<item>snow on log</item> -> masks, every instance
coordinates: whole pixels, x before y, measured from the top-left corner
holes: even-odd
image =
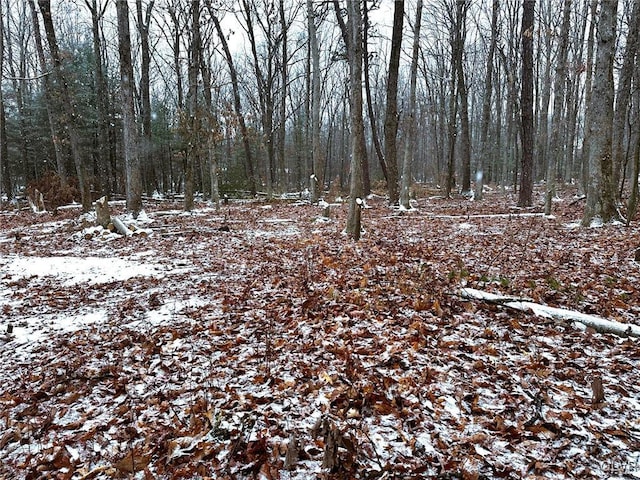
[[[636,337],[640,337],[640,326],[632,324],[627,324],[611,320],[566,309],[543,305],[521,298],[499,295],[494,294],[471,288],[463,288],[457,293],[463,298],[483,301],[504,306],[508,308],[524,312],[530,312],[537,316],[567,322],[577,322],[591,328],[601,333],[612,333],[624,337],[629,336]]]
[[[124,223],[117,216],[113,216],[112,218],[112,222],[117,231],[121,234],[128,237],[129,236],[133,235],[133,231],[128,228]]]

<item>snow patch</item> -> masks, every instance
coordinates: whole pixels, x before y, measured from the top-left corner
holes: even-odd
[[[11,283],[23,278],[38,277],[54,277],[64,286],[72,286],[84,283],[94,285],[116,281],[121,281],[140,276],[157,276],[160,269],[159,265],[146,264],[120,258],[86,257],[74,257],[70,256],[56,257],[11,256],[6,258],[7,263],[0,265],[0,273],[11,276]]]

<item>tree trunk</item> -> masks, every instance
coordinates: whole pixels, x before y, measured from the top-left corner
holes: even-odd
[[[283,0],[279,1],[279,9],[281,29],[282,55],[280,67],[280,80],[279,117],[277,149],[277,163],[276,180],[279,191],[286,189],[288,185],[285,161],[286,147],[287,100],[289,88],[289,72],[288,33],[289,25],[285,17],[286,8]]]
[[[456,0],[456,22],[459,33],[458,37],[459,44],[456,50],[457,55],[456,60],[457,66],[456,70],[458,85],[458,93],[460,97],[460,108],[459,112],[461,129],[460,152],[462,167],[462,180],[461,189],[464,194],[469,194],[471,190],[471,140],[469,119],[468,94],[463,60],[466,35],[466,31],[467,13],[470,5],[469,1]]]
[[[407,136],[404,149],[400,201],[401,208],[410,209],[410,189],[412,172],[411,171],[411,166],[415,149],[415,134],[416,130],[415,119],[418,58],[420,43],[420,35],[423,4],[422,0],[418,0],[416,8],[416,14],[415,18],[410,79],[410,88],[407,121]]]
[[[131,51],[131,45],[129,25],[129,12],[127,0],[117,0],[116,4],[117,12],[119,50],[120,68],[120,85],[122,105],[123,139],[123,149],[125,164],[126,198],[126,209],[136,217],[142,209],[142,185],[138,146],[138,135],[135,115],[133,82],[134,78]]]
[[[246,31],[248,35],[250,48],[252,53],[253,67],[256,81],[262,130],[263,145],[266,152],[265,181],[268,199],[272,199],[275,161],[274,156],[274,130],[273,126],[274,116],[274,93],[272,89],[274,77],[274,71],[273,64],[275,44],[271,30],[272,26],[271,22],[266,23],[267,30],[264,34],[267,39],[267,58],[266,73],[262,68],[257,50],[258,46],[254,29],[254,19],[252,14],[253,4],[246,0],[242,0],[242,12],[244,16]]]
[[[2,189],[7,196],[7,200],[11,200],[13,197],[13,190],[11,176],[8,159],[8,139],[6,125],[6,114],[3,96],[0,91],[0,208],[3,202]]]
[[[218,93],[216,96],[215,103],[212,97],[212,86],[211,69],[206,59],[211,56],[209,51],[200,57],[203,87],[203,93],[206,110],[203,121],[205,125],[205,133],[206,139],[210,181],[210,199],[218,210],[220,206],[219,173],[218,157],[216,149],[220,136],[220,128],[218,120],[218,114],[217,106],[219,102]]]
[[[80,147],[80,136],[77,130],[76,122],[77,116],[75,101],[69,91],[68,82],[64,73],[62,58],[60,54],[52,18],[50,0],[38,0],[38,4],[43,17],[43,21],[50,53],[53,63],[53,72],[58,83],[60,104],[60,121],[63,127],[67,131],[77,175],[81,197],[82,210],[86,213],[91,209],[91,197],[90,186],[82,153]]]
[[[325,166],[324,157],[320,140],[321,127],[320,122],[321,95],[320,86],[320,58],[313,6],[312,0],[307,0],[307,9],[308,33],[310,44],[311,68],[311,130],[312,170],[313,174],[311,178],[311,202],[315,204],[320,200],[324,186],[324,170]]]
[[[616,189],[622,192],[623,186],[620,181],[625,164],[625,156],[624,145],[625,133],[629,111],[631,92],[631,88],[635,64],[635,59],[640,49],[639,33],[640,27],[640,0],[635,0],[633,6],[633,10],[630,17],[629,29],[627,35],[623,64],[620,71],[616,96],[613,124],[613,183]],[[615,199],[619,199],[621,195],[617,194]]]
[[[566,74],[566,67],[567,59],[571,8],[572,0],[564,0],[563,14],[563,18],[560,36],[560,42],[556,68],[556,74],[554,82],[554,92],[552,126],[546,182],[545,209],[545,215],[551,215],[553,198],[556,194],[556,185],[557,169],[566,148],[565,142],[561,141],[561,131],[564,127],[566,123],[566,118],[564,114],[565,92],[567,83]]]
[[[636,134],[636,141],[633,166],[632,170],[631,189],[627,205],[627,226],[634,219],[637,212],[639,200],[639,183],[638,179],[640,175],[640,134]]]
[[[188,90],[186,102],[187,110],[186,112],[187,116],[185,125],[188,145],[187,150],[185,175],[184,210],[188,212],[193,210],[194,204],[194,168],[198,162],[200,150],[200,133],[201,129],[200,124],[200,113],[198,107],[198,79],[200,67],[201,44],[200,27],[200,4],[199,0],[194,0],[190,2],[191,14],[191,38],[189,48],[188,79]]]
[[[386,96],[387,101],[386,107],[384,131],[385,158],[387,169],[387,187],[390,205],[398,205],[399,197],[398,172],[397,151],[397,135],[399,119],[397,100],[398,88],[399,66],[403,30],[404,8],[404,1],[396,1],[394,4],[394,15],[390,57],[388,73]]]
[[[256,196],[256,181],[249,137],[242,108],[240,89],[237,73],[229,47],[226,38],[214,9],[210,0],[205,0],[207,8],[210,14],[222,46],[230,73],[234,102],[234,109],[238,120],[244,148],[246,173],[248,178],[250,191],[252,196]]]
[[[477,165],[475,191],[474,199],[480,201],[483,197],[483,188],[484,182],[486,161],[490,156],[490,151],[488,137],[489,127],[491,119],[491,107],[493,91],[494,59],[497,42],[498,26],[499,0],[493,0],[492,9],[491,32],[491,37],[487,57],[485,81],[485,89],[482,106],[482,119],[480,127],[480,154]]]
[[[11,188],[7,188],[8,173],[8,169],[5,169],[5,164],[8,164],[8,141],[6,127],[6,115],[2,88],[0,87],[0,208],[3,206],[3,200],[2,189],[4,189],[8,199],[11,199]],[[2,9],[2,4],[0,1],[0,79],[2,76],[1,74],[4,70],[4,15]]]
[[[538,30],[541,34],[535,36],[538,40],[536,64],[539,68],[534,84],[538,91],[536,104],[537,112],[535,127],[537,132],[534,151],[534,171],[541,173],[546,173],[549,160],[549,107],[551,103],[552,83],[554,76],[552,72],[554,53],[554,42],[557,35],[555,33],[558,15],[557,8],[557,0],[541,0],[539,4],[539,12],[537,16],[540,20]]]
[[[522,63],[521,112],[522,148],[522,170],[520,178],[519,207],[528,207],[532,205],[533,198],[533,171],[534,129],[533,106],[533,45],[535,0],[523,0],[523,9],[521,33],[522,37]]]
[[[97,126],[97,143],[95,151],[96,164],[98,176],[99,188],[103,195],[108,195],[110,193],[109,177],[108,150],[108,92],[103,64],[103,53],[100,26],[100,22],[109,3],[107,2],[100,6],[96,0],[84,0],[91,13],[93,59],[95,72],[94,79],[96,102]]]
[[[588,133],[589,149],[589,174],[590,180],[587,192],[587,203],[582,221],[582,226],[589,226],[594,218],[599,217],[604,223],[620,219],[616,204],[616,186],[613,181],[612,135],[613,125],[615,87],[613,73],[616,37],[617,9],[618,1],[607,1],[602,3],[597,26],[597,46],[592,99],[589,107],[591,119],[598,119],[598,123],[592,122]]]
[[[346,234],[356,241],[360,239],[361,229],[361,214],[363,190],[363,177],[364,139],[362,80],[363,53],[362,44],[362,20],[363,20],[360,1],[348,2],[347,10],[348,14],[348,25],[345,25],[341,15],[341,10],[336,0],[334,4],[336,15],[347,49],[347,57],[349,65],[349,85],[351,93],[350,110],[351,138],[350,185],[350,194],[349,209],[346,228]]]
[[[142,130],[141,133],[141,145],[140,154],[141,170],[144,174],[144,186],[150,196],[153,192],[155,175],[151,152],[152,143],[151,120],[150,81],[150,65],[151,61],[149,39],[149,30],[154,0],[149,1],[146,7],[146,11],[143,11],[142,0],[136,0],[137,27],[140,37],[140,42],[141,56],[139,92],[140,98],[140,114]]]
[[[587,136],[591,129],[592,124],[590,107],[592,99],[593,90],[592,86],[593,82],[593,62],[595,47],[595,30],[597,14],[597,10],[599,2],[598,0],[591,0],[590,11],[590,23],[587,41],[586,73],[585,84],[585,103],[586,107],[584,123],[584,136],[581,160],[581,184],[585,194],[588,192],[590,183],[589,172],[589,142]]]
[[[374,104],[371,92],[370,65],[368,47],[368,33],[369,29],[368,10],[367,2],[364,2],[364,22],[365,26],[363,33],[364,37],[363,44],[363,50],[364,79],[367,107],[368,115],[370,123],[372,141],[384,178],[388,183],[388,174],[386,164],[379,137]],[[396,9],[398,3],[402,3],[403,0],[396,2]]]

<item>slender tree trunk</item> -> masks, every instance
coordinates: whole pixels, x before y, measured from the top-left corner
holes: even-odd
[[[589,226],[594,218],[599,217],[605,223],[613,220],[620,219],[616,204],[616,186],[613,182],[613,172],[612,143],[615,87],[613,75],[613,71],[616,41],[617,1],[602,1],[597,27],[597,46],[592,99],[589,108],[592,119],[598,119],[597,124],[593,121],[588,135],[589,141],[589,176],[591,180],[587,192],[587,203],[582,221],[582,226]]]
[[[38,0],[38,2],[42,15],[51,57],[53,62],[53,71],[58,83],[59,92],[58,93],[62,106],[60,111],[65,113],[60,120],[63,127],[67,132],[76,169],[81,197],[82,210],[87,213],[91,208],[92,203],[89,180],[87,176],[86,168],[80,146],[80,136],[77,130],[76,122],[77,116],[75,101],[69,92],[68,83],[63,71],[62,58],[60,54],[51,13],[50,0]]]
[[[382,171],[384,179],[388,182],[388,176],[386,164],[379,137],[377,122],[376,120],[377,116],[374,108],[374,104],[371,92],[370,65],[368,47],[368,34],[369,28],[365,27],[363,31],[364,38],[363,43],[363,50],[364,78],[368,115],[370,123],[372,143]],[[364,2],[364,25],[369,26],[368,13],[368,7],[366,2]],[[400,1],[395,3],[397,9],[397,3],[401,3]]]
[[[350,104],[351,144],[350,177],[350,194],[349,209],[346,228],[346,232],[353,240],[359,240],[361,233],[361,210],[363,203],[362,197],[364,192],[363,181],[364,135],[363,108],[362,80],[363,66],[363,41],[362,27],[363,20],[360,0],[347,3],[348,24],[345,25],[338,2],[334,0],[334,5],[336,12],[336,17],[341,29],[343,38],[346,44],[349,67],[349,84],[351,96]]]
[[[452,79],[451,84],[450,100],[449,98],[447,137],[448,141],[446,177],[445,184],[445,197],[450,198],[456,182],[455,179],[455,168],[457,129],[457,115],[458,109],[456,80]]]
[[[138,146],[138,134],[135,115],[134,98],[134,78],[131,51],[131,45],[129,23],[129,12],[127,0],[117,0],[116,4],[117,12],[120,70],[120,85],[122,105],[123,139],[123,149],[125,164],[126,190],[126,209],[136,217],[142,209],[142,181],[140,171],[140,166]]]
[[[537,132],[534,151],[534,171],[542,173],[547,171],[549,159],[549,107],[551,103],[552,83],[554,76],[552,72],[554,48],[553,43],[556,35],[552,33],[555,29],[555,19],[558,15],[557,8],[557,0],[541,0],[539,4],[539,13],[540,23],[539,32],[547,32],[536,36],[538,43],[536,63],[538,67],[538,74],[534,82],[535,88],[539,89],[537,97],[537,111],[535,126]]]
[[[203,85],[203,95],[205,103],[205,113],[203,121],[205,125],[205,132],[210,181],[210,198],[216,209],[220,209],[219,170],[218,156],[216,150],[220,135],[220,127],[218,121],[219,112],[217,106],[219,102],[219,93],[216,93],[215,102],[212,95],[212,82],[211,69],[206,57],[211,57],[210,50],[207,54],[202,55],[200,59]]]
[[[616,96],[613,125],[613,182],[617,190],[619,185],[620,187],[616,199],[620,199],[623,188],[621,181],[622,172],[625,164],[625,154],[624,143],[626,126],[629,113],[629,108],[631,96],[631,88],[634,71],[636,57],[640,49],[639,33],[640,29],[640,0],[635,0],[633,6],[633,10],[631,14],[622,67],[620,71]]]
[[[469,194],[471,191],[471,140],[469,119],[468,94],[463,58],[466,38],[466,30],[467,14],[470,4],[468,1],[457,0],[456,5],[456,11],[458,29],[459,31],[457,55],[456,59],[457,65],[456,71],[458,84],[458,93],[460,97],[460,110],[459,112],[461,129],[460,130],[461,137],[460,142],[460,153],[462,164],[462,182],[461,189],[464,194]]]
[[[232,86],[235,112],[238,120],[244,148],[246,173],[248,178],[250,191],[252,196],[256,196],[256,181],[249,137],[242,108],[240,89],[237,72],[233,60],[226,38],[221,26],[218,18],[210,0],[205,0],[207,8],[210,14],[222,46],[227,64],[229,68]]]
[[[636,134],[636,141],[633,166],[632,170],[631,189],[627,205],[627,226],[634,219],[637,212],[639,199],[639,183],[638,178],[640,175],[640,134]]]
[[[400,59],[403,29],[404,13],[404,0],[394,2],[394,15],[390,57],[388,73],[386,96],[387,101],[386,108],[384,130],[385,158],[387,169],[387,188],[390,205],[397,205],[399,201],[398,165],[397,156],[397,135],[399,119],[397,100],[398,90],[399,65]]]
[[[312,0],[307,0],[307,9],[308,33],[310,45],[311,67],[311,142],[312,158],[311,199],[311,203],[317,203],[321,197],[324,187],[324,170],[325,166],[324,157],[320,140],[321,127],[320,122],[321,93],[320,88],[320,58],[314,12]]]
[[[280,68],[280,79],[281,85],[279,103],[279,120],[277,150],[277,172],[276,176],[277,184],[280,190],[287,188],[288,184],[285,166],[286,144],[287,101],[287,96],[289,89],[289,73],[288,32],[289,26],[285,16],[286,6],[285,8],[284,0],[280,0],[279,7],[282,42],[282,56]]]
[[[109,184],[108,145],[108,94],[105,73],[104,74],[102,44],[100,30],[100,22],[109,3],[107,2],[100,6],[96,0],[84,0],[91,13],[92,23],[92,34],[95,75],[95,82],[97,121],[97,146],[95,154],[97,161],[98,180],[100,183],[100,188],[102,195],[108,195],[110,192]]]
[[[410,88],[407,121],[407,137],[405,141],[403,160],[402,177],[400,199],[400,206],[406,209],[410,209],[410,192],[411,178],[412,174],[411,169],[415,148],[415,138],[416,128],[415,121],[416,99],[416,92],[418,61],[418,57],[420,45],[420,34],[422,17],[423,1],[418,0],[416,8],[416,13],[414,29],[414,37],[412,51],[412,56],[410,78]]]
[[[3,206],[3,200],[2,189],[4,188],[8,199],[11,199],[11,190],[6,188],[6,177],[8,177],[8,169],[5,169],[5,163],[8,163],[8,140],[6,130],[6,118],[3,91],[0,85],[0,208]],[[2,79],[4,70],[4,17],[2,5],[0,1],[0,80]]]
[[[272,87],[274,74],[273,70],[274,44],[271,29],[271,23],[267,23],[265,35],[267,39],[267,58],[266,73],[262,69],[257,49],[258,48],[256,36],[254,30],[254,19],[252,13],[254,4],[246,0],[242,0],[242,11],[244,15],[245,24],[253,59],[253,68],[256,79],[259,103],[262,128],[263,145],[266,151],[265,180],[268,200],[272,198],[275,163],[274,156],[274,130],[273,126],[274,114],[274,101]]]
[[[640,128],[636,128],[636,131],[630,136],[635,139],[635,147],[633,157],[633,162],[631,184],[631,190],[627,206],[627,224],[634,220],[637,212],[640,192],[639,193],[640,161]],[[633,94],[633,124],[640,125],[640,89],[636,88]],[[640,84],[640,54],[636,56],[634,84]]]
[[[6,125],[6,113],[4,101],[2,93],[0,91],[0,208],[3,202],[2,189],[7,196],[7,200],[11,200],[13,197],[13,190],[11,174],[8,158],[8,139]]]
[[[556,185],[557,169],[566,148],[565,142],[561,141],[561,133],[566,123],[566,118],[564,114],[565,94],[567,82],[567,69],[566,65],[567,61],[568,46],[572,0],[564,0],[562,28],[561,26],[559,51],[556,66],[556,74],[554,82],[554,92],[552,126],[546,182],[545,209],[545,215],[551,215],[553,198],[556,194]]]
[[[189,85],[186,102],[187,104],[187,115],[186,124],[188,139],[187,153],[185,175],[185,187],[184,210],[189,211],[193,210],[194,204],[194,168],[198,162],[200,149],[200,133],[201,129],[200,124],[200,113],[198,107],[198,80],[200,65],[201,44],[200,27],[200,4],[199,0],[193,0],[190,2],[191,14],[191,39],[189,47],[188,80]]]
[[[150,196],[153,192],[155,175],[151,151],[152,143],[151,120],[150,81],[150,70],[151,58],[149,40],[149,30],[154,0],[149,1],[146,7],[146,11],[143,11],[142,0],[136,0],[136,4],[137,26],[140,37],[140,42],[141,56],[139,92],[140,98],[140,114],[142,130],[141,133],[141,143],[140,156],[141,168],[144,178],[144,186]]]
[[[176,85],[177,107],[181,111],[184,107],[183,82],[183,78],[181,66],[181,38],[185,29],[180,24],[177,12],[173,7],[169,7],[167,10],[175,29],[172,46],[173,62],[176,78]]]
[[[499,0],[493,0],[492,9],[491,32],[491,37],[487,57],[485,81],[485,90],[483,98],[481,122],[480,129],[480,153],[476,173],[476,185],[474,199],[480,201],[483,197],[483,189],[486,161],[490,158],[489,137],[489,127],[491,120],[491,107],[493,92],[494,59],[497,42],[498,26]]]
[[[533,198],[533,169],[534,129],[533,106],[533,45],[535,0],[523,0],[523,9],[521,33],[522,37],[522,73],[521,104],[522,112],[521,116],[522,128],[522,170],[520,179],[519,206],[528,207],[532,205]]]
[[[80,146],[80,136],[77,130],[76,121],[77,117],[75,101],[69,92],[68,83],[63,70],[62,59],[58,45],[51,15],[51,5],[49,0],[37,0],[41,12],[49,46],[49,50],[53,64],[53,71],[57,81],[59,91],[55,94],[60,102],[59,112],[65,112],[58,117],[61,126],[67,133],[76,170],[80,191],[82,210],[87,213],[91,208],[91,190]]]
[[[584,123],[584,136],[581,160],[581,184],[585,194],[588,192],[590,180],[589,177],[589,149],[590,143],[587,137],[591,129],[592,120],[591,119],[591,105],[593,90],[592,86],[593,82],[593,63],[595,48],[595,30],[599,0],[591,0],[590,13],[590,23],[587,42],[586,74],[584,92],[585,90],[585,103],[586,107]]]

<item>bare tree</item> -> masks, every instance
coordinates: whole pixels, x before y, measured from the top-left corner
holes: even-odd
[[[350,175],[350,194],[349,209],[346,228],[346,233],[355,240],[359,240],[361,233],[361,211],[363,203],[362,197],[364,192],[363,179],[363,160],[365,153],[363,110],[362,76],[363,70],[363,18],[360,0],[347,2],[347,15],[348,21],[346,25],[338,1],[334,0],[337,21],[339,25],[346,45],[349,68],[351,146]]]
[[[640,157],[640,130],[635,132],[635,135],[631,135],[631,139],[635,136],[635,141],[631,141],[634,150],[633,157],[631,185],[631,189],[627,205],[627,223],[629,223],[634,219],[637,212],[639,197]],[[637,126],[640,121],[640,89],[636,88],[633,95],[633,102],[634,106],[633,115],[633,120]],[[636,55],[635,72],[634,80],[635,84],[640,83],[640,55]]]
[[[377,114],[375,110],[375,102],[372,94],[371,83],[371,70],[370,66],[368,45],[369,31],[371,27],[368,14],[369,9],[366,1],[363,5],[363,19],[365,27],[363,30],[363,56],[364,82],[367,106],[367,110],[371,132],[371,138],[375,152],[379,162],[384,178],[388,186],[388,173],[385,159],[379,137],[378,130]],[[403,4],[403,0],[399,0],[394,3],[397,10],[399,4]],[[396,21],[394,12],[394,22]]]
[[[591,130],[591,110],[588,105],[591,105],[593,90],[592,86],[593,82],[593,67],[595,51],[595,29],[599,0],[590,0],[590,17],[589,28],[586,41],[587,45],[585,85],[584,89],[585,93],[585,100],[584,102],[587,107],[585,112],[584,125],[585,138],[583,145],[581,159],[581,185],[585,195],[588,190],[590,181],[589,178],[589,142],[586,138],[586,134]]]
[[[211,59],[213,56],[209,50],[209,42],[206,42],[207,47],[203,51],[203,55],[201,59],[201,67],[203,86],[203,94],[206,108],[203,120],[203,131],[205,135],[206,141],[210,180],[211,200],[217,210],[220,205],[220,195],[219,184],[220,172],[216,148],[221,136],[220,127],[218,120],[219,88],[216,88],[216,99],[212,96],[213,82],[211,71],[211,64],[206,59]]]
[[[384,128],[385,161],[387,169],[387,188],[390,206],[398,204],[399,198],[398,170],[397,151],[397,135],[399,119],[397,100],[398,90],[399,66],[402,41],[404,14],[404,1],[396,1],[394,4],[394,15],[391,46],[391,51],[389,63],[386,94],[386,108]]]
[[[94,73],[94,85],[96,97],[97,129],[95,154],[98,177],[97,181],[100,182],[100,189],[103,195],[108,195],[112,189],[109,181],[110,177],[109,172],[108,153],[109,149],[108,142],[108,101],[109,97],[106,77],[103,62],[103,45],[101,29],[101,22],[104,15],[109,4],[106,0],[104,3],[94,0],[85,0],[85,3],[91,14],[91,21]]]
[[[630,108],[631,89],[636,57],[640,48],[639,34],[640,30],[640,0],[634,0],[633,9],[629,18],[629,25],[622,67],[620,71],[616,94],[613,124],[613,182],[617,189],[620,184],[620,192],[616,197],[620,198],[623,187],[620,181],[620,177],[626,166],[624,143]]]
[[[62,150],[62,134],[61,127],[58,120],[58,116],[54,112],[55,108],[52,97],[52,89],[50,75],[44,74],[42,78],[42,83],[43,97],[46,108],[49,126],[56,162],[56,170],[63,188],[68,183],[63,151]],[[46,73],[47,67],[46,60],[44,52],[37,11],[33,0],[28,0],[29,5],[31,10],[35,45],[41,71]]]
[[[403,160],[402,177],[400,199],[400,205],[406,209],[410,209],[410,189],[412,172],[411,168],[415,147],[416,120],[415,116],[416,104],[416,91],[418,63],[418,58],[420,43],[420,35],[423,4],[422,0],[418,0],[416,8],[415,24],[413,29],[414,37],[413,41],[412,54],[410,78],[410,88],[407,121],[407,137],[405,141]]]
[[[534,142],[533,85],[533,52],[534,20],[535,0],[523,0],[523,9],[521,30],[522,42],[522,79],[521,94],[522,148],[522,171],[520,179],[520,188],[518,204],[522,207],[532,206],[533,194],[533,172],[534,160],[533,156]]]
[[[320,57],[314,11],[312,0],[307,0],[307,10],[308,34],[310,45],[311,67],[311,133],[312,175],[310,184],[311,188],[311,203],[317,203],[321,197],[324,184],[324,157],[320,140],[321,127],[320,122],[321,95],[320,86],[321,77],[320,66]]]
[[[188,89],[186,101],[186,110],[183,120],[183,130],[185,134],[187,146],[185,169],[184,211],[193,211],[194,201],[194,169],[199,160],[201,145],[200,132],[201,134],[200,115],[198,103],[198,81],[200,69],[201,42],[200,23],[200,0],[194,0],[190,2],[191,22],[191,37],[189,45],[188,76]]]
[[[53,65],[53,73],[57,82],[57,89],[56,96],[59,101],[56,105],[56,109],[59,115],[59,120],[68,136],[74,162],[80,190],[82,209],[87,213],[91,208],[92,203],[89,180],[80,144],[80,135],[77,129],[77,108],[75,100],[69,92],[69,84],[64,72],[62,56],[59,49],[52,17],[50,0],[37,0],[42,15],[50,54]]]
[[[491,19],[491,33],[489,49],[487,56],[485,80],[485,89],[482,101],[482,112],[480,130],[480,154],[476,174],[476,187],[474,199],[478,200],[482,200],[483,196],[484,173],[485,165],[490,153],[488,136],[491,116],[491,105],[493,92],[494,60],[498,34],[498,24],[499,0],[493,0]]]
[[[461,191],[465,194],[469,194],[471,190],[471,136],[470,131],[468,89],[464,65],[464,50],[466,41],[467,27],[467,19],[470,2],[469,0],[456,0],[455,5],[455,19],[453,23],[456,32],[452,35],[454,44],[452,47],[452,58],[455,65],[454,69],[457,82],[457,92],[459,99],[459,106],[458,115],[460,119],[460,154],[462,166],[462,174]]]
[[[570,17],[572,4],[572,0],[564,0],[563,17],[560,35],[560,42],[555,74],[554,85],[553,111],[551,137],[549,149],[549,158],[546,179],[545,214],[551,215],[553,197],[556,195],[556,184],[557,170],[565,150],[565,146],[561,138],[561,132],[566,121],[564,109],[565,101],[565,94],[567,82],[566,76],[568,47],[570,24]]]
[[[136,217],[142,209],[142,184],[138,146],[138,135],[135,115],[134,94],[134,78],[131,51],[131,42],[129,24],[129,9],[126,0],[116,0],[118,31],[118,36],[120,67],[120,86],[122,105],[123,137],[123,149],[125,164],[126,196],[126,209]]]
[[[144,184],[149,194],[152,193],[154,182],[154,170],[151,153],[152,140],[151,123],[150,75],[151,53],[150,54],[149,31],[154,4],[154,0],[150,0],[144,9],[142,4],[142,0],[136,0],[136,6],[137,26],[140,38],[140,52],[141,56],[140,71],[139,94],[140,100],[141,138],[141,148],[140,155],[141,169],[144,175]]]
[[[8,164],[8,143],[6,125],[6,116],[3,92],[1,86],[1,79],[3,78],[4,68],[4,24],[5,18],[2,9],[2,4],[0,1],[0,208],[3,202],[2,189],[3,187],[9,200],[11,197],[11,186],[6,184],[9,178],[8,172],[8,168],[5,168],[5,164]]]
[[[250,193],[254,196],[256,195],[256,181],[250,142],[243,112],[240,91],[240,84],[234,62],[228,44],[226,37],[222,29],[217,13],[213,7],[211,0],[205,0],[205,4],[214,24],[217,33],[221,42],[225,57],[230,73],[233,95],[235,112],[239,125],[242,138],[245,156],[245,163],[246,171],[249,182]]]
[[[616,30],[618,1],[606,1],[601,3],[600,13],[597,25],[597,46],[591,103],[588,107],[592,119],[598,119],[597,124],[592,121],[587,136],[589,144],[589,176],[590,180],[587,191],[587,202],[582,221],[583,226],[589,226],[594,218],[600,217],[603,222],[608,222],[620,218],[616,204],[616,186],[613,182],[613,162],[612,142],[615,87],[613,75],[613,71],[616,41]]]

